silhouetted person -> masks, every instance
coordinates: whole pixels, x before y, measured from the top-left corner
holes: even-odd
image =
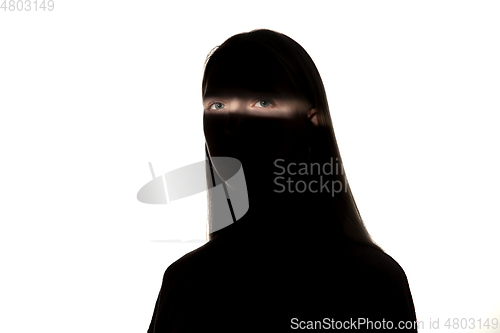
[[[314,327],[341,330],[338,321],[349,331],[373,330],[380,331],[392,321],[395,330],[400,321],[411,321],[408,326],[415,324],[416,316],[410,290],[404,270],[371,239],[360,216],[346,178],[334,133],[323,83],[313,61],[300,45],[285,35],[264,28],[232,36],[207,57],[202,85],[207,161],[207,184],[214,181],[213,174],[226,181],[229,176],[222,164],[213,163],[214,157],[231,157],[240,160],[244,173],[250,208],[242,217],[226,227],[218,229],[214,212],[218,209],[209,191],[209,222],[212,231],[208,243],[182,257],[169,266],[165,273],[148,333],[173,332],[281,332]],[[322,168],[329,163],[333,170],[328,173],[313,167],[314,162]]]

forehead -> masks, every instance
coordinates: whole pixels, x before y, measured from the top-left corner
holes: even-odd
[[[256,53],[252,52],[236,55],[234,54],[230,57],[226,55],[214,57],[213,61],[205,74],[206,82],[203,99],[213,96],[230,95],[235,96],[248,97],[256,94],[274,96],[285,98],[294,97],[292,83],[282,65],[275,59],[271,57]]]
[[[291,87],[285,82],[281,82],[277,81],[275,76],[273,77],[268,73],[239,73],[239,75],[230,74],[226,78],[225,73],[219,72],[212,72],[208,77],[205,91],[203,99],[208,99],[214,97],[231,97],[248,98],[261,97],[285,99],[295,99],[298,97],[292,91]],[[262,77],[254,77],[256,76],[264,76]]]
[[[258,97],[259,98],[267,98],[283,100],[294,100],[298,99],[293,95],[285,90],[278,89],[272,90],[255,90],[246,88],[224,87],[210,87],[203,98],[203,100],[208,100],[214,98],[234,98],[249,99]]]

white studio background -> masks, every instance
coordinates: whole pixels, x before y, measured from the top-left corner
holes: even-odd
[[[498,115],[500,108],[500,2],[490,1],[255,1],[243,4],[227,1],[184,2],[144,1],[82,1],[54,0],[54,11],[0,10],[0,98],[1,174],[0,247],[1,258],[0,293],[0,332],[147,332],[164,271],[174,260],[202,245],[206,235],[206,205],[204,192],[168,205],[145,205],[135,198],[139,189],[153,178],[147,162],[151,162],[157,175],[204,159],[201,95],[203,61],[211,49],[232,35],[262,27],[285,33],[304,47],[314,60],[324,80],[336,134],[354,196],[371,236],[406,270],[422,332],[429,331],[429,321],[440,319],[440,328],[431,331],[449,331],[444,325],[447,318],[500,319],[499,252],[500,212],[495,208],[499,198]],[[453,332],[494,332],[493,328],[480,330],[468,327]]]

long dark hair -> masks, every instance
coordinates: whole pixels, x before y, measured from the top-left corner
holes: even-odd
[[[207,87],[207,73],[222,56],[228,56],[234,46],[250,44],[255,45],[268,51],[273,58],[269,61],[279,62],[286,74],[294,94],[311,107],[316,108],[319,132],[311,148],[314,152],[317,160],[327,161],[331,158],[336,164],[341,166],[342,174],[332,175],[334,181],[340,181],[344,189],[330,198],[327,204],[329,218],[333,219],[332,223],[340,223],[345,236],[353,242],[370,246],[382,250],[371,238],[362,220],[343,169],[343,165],[336,139],[323,83],[319,73],[313,61],[306,51],[296,42],[289,37],[281,33],[266,29],[257,29],[249,32],[237,34],[229,38],[222,44],[212,49],[206,59],[202,84],[202,93],[204,97]],[[208,196],[208,224],[212,223],[210,211],[210,196]],[[211,173],[207,172],[207,185],[212,181],[208,176]],[[217,232],[209,234],[209,239],[212,239]],[[210,157],[206,149],[206,158],[210,163]]]

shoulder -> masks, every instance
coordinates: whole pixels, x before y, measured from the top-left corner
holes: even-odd
[[[391,299],[395,302],[406,302],[411,299],[411,292],[406,273],[402,267],[392,256],[381,250],[376,248],[364,245],[350,245],[347,250],[346,261],[346,265],[351,271],[348,275],[363,289],[367,292],[372,293],[375,298],[385,297],[388,301]]]
[[[172,281],[185,280],[190,276],[197,273],[197,271],[203,269],[202,265],[206,265],[210,262],[208,253],[214,251],[211,251],[213,247],[210,241],[205,244],[194,250],[187,253],[169,265],[165,271],[163,278],[164,282],[167,281]]]
[[[369,306],[373,309],[371,313],[377,313],[388,318],[407,320],[415,320],[415,311],[412,297],[406,273],[399,263],[391,256],[383,251],[369,246],[361,245],[351,245],[348,250],[348,258],[353,264],[349,266],[353,272],[350,276],[353,282],[358,288],[359,292],[365,295]]]
[[[348,252],[353,262],[364,267],[374,273],[379,274],[399,280],[408,281],[405,272],[401,266],[392,256],[381,250],[370,246],[357,244],[352,244],[348,246]]]

